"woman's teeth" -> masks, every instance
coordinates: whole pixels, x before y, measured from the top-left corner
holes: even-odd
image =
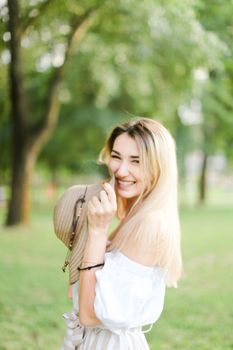
[[[133,181],[128,181],[122,180],[118,180],[118,184],[123,187],[129,187],[135,184],[137,182]]]

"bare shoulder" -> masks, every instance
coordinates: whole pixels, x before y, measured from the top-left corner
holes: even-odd
[[[156,259],[156,248],[145,245],[141,245],[140,242],[131,244],[131,242],[127,242],[121,250],[122,254],[123,254],[133,261],[146,266],[151,267],[155,266],[157,264]]]

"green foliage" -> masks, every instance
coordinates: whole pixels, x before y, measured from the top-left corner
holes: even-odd
[[[60,169],[65,168],[73,172],[90,173],[90,171],[95,171],[97,167],[95,165],[100,151],[102,147],[108,132],[112,125],[121,120],[122,120],[122,115],[114,114],[110,111],[106,110],[99,110],[88,106],[80,108],[74,105],[66,105],[62,110],[61,117],[57,128],[53,136],[42,152],[40,160],[50,168],[50,170],[54,172]]]
[[[105,129],[109,127],[119,120],[119,115],[128,114],[155,117],[166,123],[177,137],[177,110],[180,105],[189,102],[191,98],[196,97],[202,101],[204,116],[204,134],[207,139],[209,153],[221,148],[231,157],[233,153],[227,145],[232,144],[232,78],[233,74],[232,55],[232,5],[227,1],[183,1],[179,0],[157,1],[148,0],[140,2],[134,0],[113,2],[109,1],[90,0],[83,2],[74,0],[58,1],[38,1],[21,1],[23,71],[30,99],[31,121],[39,121],[45,112],[49,85],[51,79],[64,60],[64,54],[74,23],[89,11],[93,10],[93,24],[74,50],[67,64],[60,90],[60,102],[62,106],[58,128],[40,158],[51,167],[67,167],[74,170],[79,168],[84,159],[96,157],[106,133]],[[10,103],[7,85],[7,61],[3,59],[7,55],[9,42],[7,6],[3,4],[0,13],[2,20],[0,27],[0,34],[4,39],[0,47],[2,60],[4,64],[0,69],[1,104],[0,117],[0,131],[1,169],[9,169],[10,165],[9,157],[10,131],[9,119]],[[193,71],[200,67],[209,72],[209,78],[205,85],[195,82]],[[184,150],[186,147],[181,138],[178,142]],[[83,135],[75,141],[76,134]],[[69,151],[63,152],[64,144]],[[91,130],[87,132],[88,122]]]
[[[232,97],[233,95],[233,49],[232,45],[233,37],[233,7],[231,3],[227,1],[211,1],[207,0],[203,2],[197,2],[197,14],[198,18],[205,29],[216,36],[222,43],[223,48],[220,63],[209,70],[209,79],[202,89],[201,96],[204,114],[204,132],[206,139],[205,143],[209,153],[213,153],[217,149],[223,150],[229,158],[233,159],[233,115],[232,117],[233,109]]]

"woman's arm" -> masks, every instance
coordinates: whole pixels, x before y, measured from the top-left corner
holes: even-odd
[[[99,324],[100,322],[96,317],[94,310],[95,289],[96,281],[95,273],[98,268],[94,268],[89,270],[80,271],[79,288],[79,313],[80,321],[83,325],[88,326],[93,326]],[[107,236],[106,234],[100,235],[93,232],[89,232],[88,238],[83,259],[82,267],[99,264],[103,262],[105,253]]]
[[[88,204],[88,237],[84,252],[83,262],[81,267],[84,267],[99,264],[104,262],[104,257],[106,248],[108,228],[116,211],[116,197],[113,188],[108,184],[104,184],[105,191],[100,191],[100,198],[94,197],[92,199]],[[94,269],[80,271],[79,288],[79,315],[81,323],[86,326],[94,326],[100,324],[100,322],[97,318],[94,311],[95,290],[96,280],[95,273],[98,268],[92,268]]]

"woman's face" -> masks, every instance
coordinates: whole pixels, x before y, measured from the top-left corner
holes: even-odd
[[[125,199],[136,199],[142,193],[143,189],[143,180],[142,170],[140,165],[139,152],[137,144],[135,140],[126,133],[123,133],[115,139],[108,166],[110,173],[115,176],[116,184],[116,190],[119,196]]]

